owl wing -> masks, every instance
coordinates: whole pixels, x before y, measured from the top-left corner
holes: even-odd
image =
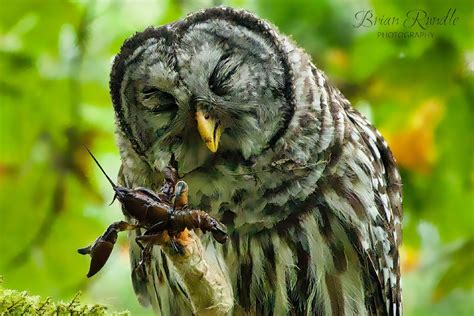
[[[398,248],[401,242],[402,197],[401,182],[395,160],[386,142],[378,130],[361,114],[346,103],[346,109],[347,116],[360,137],[359,142],[372,165],[362,168],[370,172],[375,204],[378,213],[376,217],[371,217],[369,213],[367,226],[369,235],[368,241],[369,245],[364,247],[363,241],[359,239],[359,243],[357,249],[361,263],[365,265],[366,275],[365,282],[368,286],[368,290],[372,292],[368,297],[367,307],[372,315],[401,315],[401,298],[399,257]],[[356,234],[353,239],[357,240],[360,235]]]

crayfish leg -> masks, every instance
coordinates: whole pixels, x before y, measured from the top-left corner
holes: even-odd
[[[133,230],[140,227],[141,226],[137,225],[131,224],[125,221],[118,221],[116,222],[115,222],[110,225],[109,224],[109,229],[113,229],[117,231],[117,232],[128,231]]]
[[[146,244],[145,248],[149,245],[162,245],[169,241],[171,239],[166,231],[155,234],[147,234],[139,236],[136,237],[135,240],[141,247],[143,250],[143,244]]]
[[[155,224],[150,228],[145,231],[144,235],[154,235],[162,232],[167,229],[168,224],[169,223],[165,221],[161,221]]]
[[[138,279],[144,280],[146,279],[147,273],[146,269],[147,265],[151,260],[151,252],[153,245],[154,244],[148,244],[143,248],[142,248],[140,261],[138,263],[134,268],[133,274],[134,273],[140,278]]]

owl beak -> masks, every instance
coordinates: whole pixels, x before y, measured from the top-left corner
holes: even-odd
[[[210,151],[214,153],[217,151],[219,143],[220,138],[223,130],[219,123],[215,120],[204,114],[202,111],[198,110],[196,113],[197,128],[201,137]]]

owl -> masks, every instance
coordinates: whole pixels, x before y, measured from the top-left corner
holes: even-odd
[[[154,246],[151,256],[144,261],[133,238],[143,233],[139,228],[130,234],[131,279],[139,301],[161,315],[398,315],[402,314],[399,260],[402,208],[401,180],[392,154],[381,134],[328,80],[324,73],[314,65],[306,53],[269,23],[246,11],[220,7],[196,12],[182,20],[159,27],[150,27],[126,40],[114,61],[111,73],[110,90],[115,112],[117,141],[122,161],[118,182],[129,187],[146,187],[156,190],[161,186],[164,168],[172,165],[189,187],[189,204],[207,212],[227,226],[230,241],[222,245],[198,231],[190,231],[182,242],[186,250],[183,254],[175,253],[168,245]]]

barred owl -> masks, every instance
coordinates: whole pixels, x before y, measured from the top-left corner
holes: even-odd
[[[175,253],[166,245],[154,247],[151,260],[146,262],[146,274],[136,272],[141,253],[133,240],[140,230],[131,233],[130,253],[133,285],[140,302],[162,315],[216,314],[255,315],[401,315],[401,297],[398,248],[401,240],[401,180],[393,157],[383,137],[366,118],[353,108],[347,99],[329,83],[324,73],[315,66],[308,55],[287,37],[280,34],[274,26],[248,12],[221,7],[197,12],[180,21],[159,27],[151,27],[126,40],[114,61],[111,74],[110,89],[116,117],[118,144],[122,161],[119,182],[130,187],[142,186],[156,189],[161,185],[163,169],[170,164],[177,169],[179,177],[189,184],[189,204],[204,210],[227,225],[230,241],[220,246],[210,236],[191,231],[185,244],[188,249],[185,255]]]

